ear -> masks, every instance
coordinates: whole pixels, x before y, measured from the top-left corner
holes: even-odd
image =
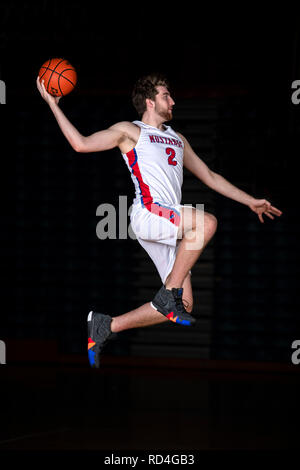
[[[153,109],[155,104],[156,103],[152,100],[148,98],[146,98],[146,105],[147,109]]]

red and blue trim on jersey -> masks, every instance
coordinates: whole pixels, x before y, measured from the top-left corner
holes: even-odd
[[[141,202],[143,207],[147,208],[150,212],[159,216],[165,218],[175,225],[175,226],[179,226],[180,220],[180,213],[172,208],[153,201],[149,186],[144,182],[142,177],[138,163],[138,157],[135,148],[126,154],[130,168],[132,173],[136,178],[137,182],[139,186]]]

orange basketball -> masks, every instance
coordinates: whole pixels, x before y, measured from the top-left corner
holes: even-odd
[[[52,95],[57,97],[66,95],[70,93],[74,88],[77,82],[77,74],[75,69],[66,59],[58,58],[54,58],[46,61],[41,67],[39,71],[39,75],[40,81],[44,79],[44,84],[46,91]]]

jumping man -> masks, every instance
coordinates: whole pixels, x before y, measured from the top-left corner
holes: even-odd
[[[271,219],[283,213],[264,199],[256,199],[233,185],[220,175],[214,172],[196,155],[186,138],[164,123],[171,121],[174,101],[170,94],[168,82],[163,76],[152,74],[138,80],[133,89],[132,100],[140,119],[133,122],[119,122],[106,129],[85,137],[69,121],[58,105],[60,98],[51,96],[45,89],[44,84],[37,77],[37,87],[43,98],[48,104],[64,135],[74,150],[82,153],[106,151],[118,146],[129,170],[135,187],[135,196],[130,217],[131,225],[139,243],[145,249],[156,266],[163,284],[152,300],[134,310],[115,317],[91,311],[88,315],[88,351],[90,366],[99,368],[101,351],[112,333],[134,328],[149,326],[169,320],[182,325],[191,326],[195,321],[191,314],[193,307],[193,298],[191,280],[191,270],[218,227],[216,218],[208,212],[181,205],[181,191],[183,179],[183,166],[189,170],[208,187],[223,195],[247,206],[258,215],[259,221],[263,223],[263,214]]]

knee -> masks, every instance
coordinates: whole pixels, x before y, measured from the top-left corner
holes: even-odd
[[[216,217],[212,214],[207,212],[202,212],[197,209],[196,208],[193,214],[193,229],[196,228],[202,228],[204,223],[204,228],[208,231],[213,231],[215,232],[217,228],[217,221]]]
[[[217,223],[217,218],[212,214],[205,212],[204,217],[204,224],[205,232],[211,237],[214,235],[217,229],[218,221]]]

